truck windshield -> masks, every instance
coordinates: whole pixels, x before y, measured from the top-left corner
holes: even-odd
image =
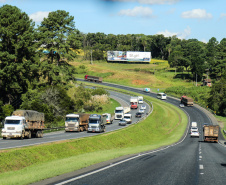
[[[21,120],[5,120],[5,124],[20,124]]]
[[[66,121],[68,122],[72,121],[77,122],[78,121],[78,117],[66,117]]]
[[[130,116],[124,116],[125,119],[130,119]]]
[[[98,122],[98,120],[94,119],[89,119],[89,123],[93,124],[97,124]]]
[[[123,113],[123,110],[115,110],[115,113]]]

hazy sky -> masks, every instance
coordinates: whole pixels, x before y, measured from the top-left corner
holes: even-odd
[[[7,4],[16,6],[29,15],[38,26],[43,19],[43,17],[47,17],[49,12],[59,10],[65,10],[72,16],[74,16],[75,25],[77,29],[84,33],[92,33],[101,32],[107,34],[143,34],[148,35],[163,34],[167,36],[177,35],[178,38],[185,39],[189,39],[194,38],[207,43],[211,37],[215,37],[219,42],[226,37],[226,0],[0,0],[0,6]]]

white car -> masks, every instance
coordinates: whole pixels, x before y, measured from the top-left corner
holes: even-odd
[[[184,108],[184,104],[182,102],[179,106],[182,108]]]
[[[145,110],[146,109],[146,105],[141,105],[140,109],[144,109]]]
[[[144,113],[145,110],[143,109],[139,109],[140,114],[141,113]]]
[[[191,127],[191,132],[198,132],[198,127]]]
[[[199,137],[199,132],[197,131],[191,131],[190,137]]]

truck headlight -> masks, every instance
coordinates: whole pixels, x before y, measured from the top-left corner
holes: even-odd
[[[4,129],[2,129],[2,133],[6,133],[6,130]]]

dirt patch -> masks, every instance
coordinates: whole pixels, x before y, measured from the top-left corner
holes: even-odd
[[[132,84],[137,85],[148,85],[149,83],[149,82],[142,80],[134,80],[133,79]]]

